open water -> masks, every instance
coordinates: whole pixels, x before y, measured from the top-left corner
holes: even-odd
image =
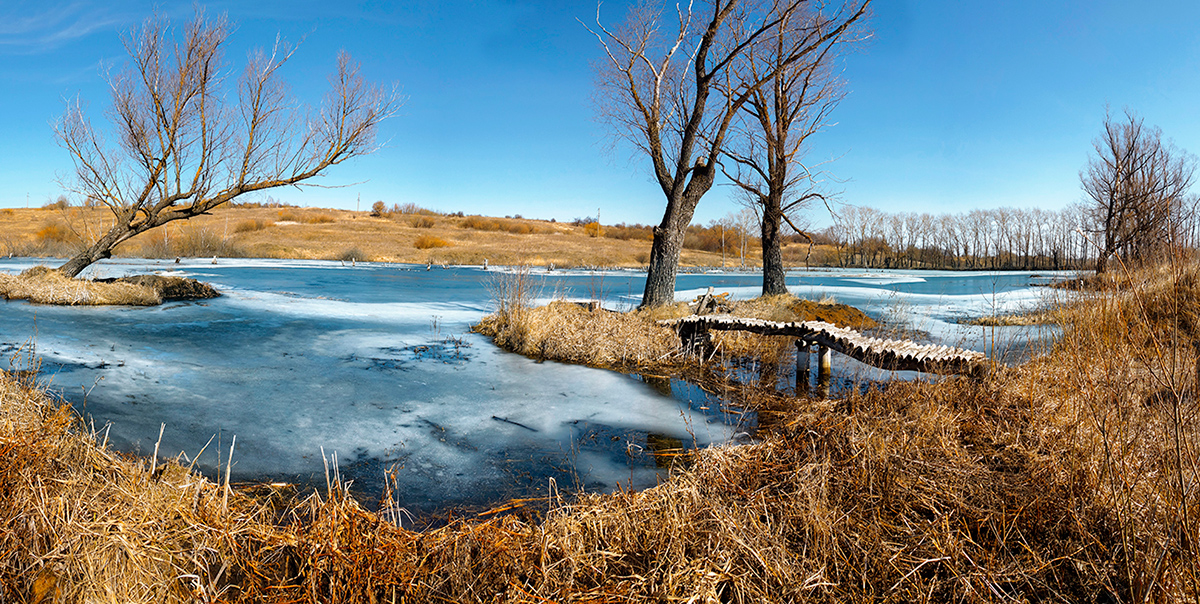
[[[467,328],[493,309],[486,283],[501,269],[457,268],[309,261],[206,259],[173,263],[138,260],[109,260],[88,270],[95,277],[160,272],[208,281],[225,295],[217,299],[144,308],[39,306],[20,301],[0,302],[0,355],[9,356],[30,341],[41,363],[43,382],[83,412],[117,449],[149,454],[158,443],[160,457],[182,456],[210,474],[225,467],[234,436],[232,479],[324,484],[326,467],[369,497],[379,494],[390,469],[400,504],[415,511],[487,505],[506,498],[544,493],[552,477],[561,490],[653,486],[667,465],[655,451],[744,440],[753,432],[755,420],[683,382],[648,380],[604,370],[533,360],[503,351]],[[1020,357],[1050,334],[1024,328],[968,328],[958,320],[1036,306],[1048,290],[1035,286],[1061,274],[816,270],[788,273],[790,291],[811,299],[832,298],[908,328],[932,341]],[[535,271],[542,298],[601,299],[607,308],[627,309],[639,302],[645,275],[639,271]],[[758,295],[761,281],[757,273],[714,271],[678,276],[677,299],[692,299],[711,285],[740,299]],[[890,375],[835,355],[834,380],[886,379]],[[43,261],[31,259],[0,260],[0,271],[17,272]]]

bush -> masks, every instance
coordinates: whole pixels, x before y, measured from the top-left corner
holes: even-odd
[[[337,219],[327,214],[313,214],[309,212],[300,212],[289,209],[282,209],[277,214],[279,222],[294,222],[306,224],[314,224],[333,223]]]
[[[38,241],[49,242],[57,242],[62,243],[69,242],[75,239],[74,234],[64,225],[60,223],[55,222],[46,224],[36,233],[35,237]]]
[[[291,209],[282,209],[277,212],[277,217],[280,222],[301,222],[301,217],[297,212]]]
[[[450,242],[435,236],[429,235],[423,235],[414,242],[414,247],[418,249],[427,249],[444,247],[448,247],[452,245]]]
[[[601,225],[597,222],[590,222],[584,226],[584,230],[586,234],[590,237],[597,237],[601,235],[602,229]]]
[[[370,215],[374,217],[382,217],[387,211],[386,204],[382,201],[375,201],[371,208]]]
[[[249,219],[240,221],[235,225],[234,232],[237,233],[258,231],[274,225],[274,221],[263,219]]]
[[[653,241],[653,231],[652,227],[639,224],[629,225],[622,223],[620,224],[607,227],[603,230],[603,237],[621,240],[638,240]]]
[[[335,260],[339,260],[345,262],[362,261],[366,262],[372,259],[370,255],[364,252],[359,248],[355,247],[351,247],[342,251],[341,253],[334,257]]]
[[[435,225],[435,221],[431,218],[427,216],[419,216],[410,221],[410,225],[414,228],[431,228]]]
[[[43,205],[41,209],[52,210],[62,210],[70,207],[70,202],[67,197],[61,195],[54,201]]]
[[[468,217],[459,224],[459,228],[465,228],[477,230],[490,231],[498,230],[502,227],[497,220],[480,216],[473,215]]]
[[[419,206],[413,203],[407,203],[403,204],[394,204],[392,208],[392,213],[410,215],[438,216],[442,215],[442,213]],[[461,217],[461,212],[459,214]]]

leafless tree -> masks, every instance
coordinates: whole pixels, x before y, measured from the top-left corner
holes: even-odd
[[[654,176],[667,201],[662,221],[655,228],[642,307],[655,307],[672,302],[678,262],[684,238],[698,202],[714,183],[717,161],[734,117],[753,91],[765,81],[753,83],[710,104],[710,98],[731,65],[745,50],[780,24],[779,20],[810,0],[694,0],[668,8],[666,0],[645,0],[632,8],[623,26],[613,31],[602,24],[598,10],[595,33],[606,53],[598,78],[601,113],[616,135],[628,140],[650,158]],[[785,64],[800,60],[809,50],[798,49]]]
[[[1138,263],[1148,261],[1168,243],[1188,217],[1193,205],[1187,196],[1196,170],[1196,158],[1162,138],[1161,130],[1156,127],[1146,127],[1142,118],[1127,109],[1122,120],[1106,112],[1102,134],[1093,143],[1095,153],[1080,176],[1083,190],[1091,201],[1092,222],[1101,239],[1095,272],[1105,273],[1108,260],[1118,253],[1126,262]]]
[[[851,27],[865,15],[871,0],[849,0],[833,9],[823,3],[807,2],[794,6],[777,6],[779,24],[747,48],[731,66],[724,89],[732,99],[744,91],[749,93],[724,152],[735,168],[723,171],[745,193],[760,215],[763,262],[763,295],[786,294],[780,232],[784,222],[811,241],[811,237],[794,223],[790,215],[806,208],[812,201],[826,198],[818,188],[816,172],[803,163],[808,138],[828,126],[830,113],[845,95],[835,68],[842,48],[864,33]]]
[[[374,150],[377,125],[392,114],[399,104],[397,96],[365,82],[349,55],[341,52],[323,106],[312,114],[302,115],[278,74],[294,50],[278,41],[270,52],[254,52],[234,87],[224,70],[222,49],[231,31],[226,18],[207,19],[200,10],[177,41],[167,19],[153,16],[123,41],[132,61],[126,70],[112,79],[111,144],[94,128],[78,102],[71,105],[57,127],[58,136],[75,161],[75,193],[107,206],[115,224],[59,269],[71,277],[102,258],[107,258],[119,243],[170,222],[204,214],[244,194],[277,187],[305,185],[328,168]]]

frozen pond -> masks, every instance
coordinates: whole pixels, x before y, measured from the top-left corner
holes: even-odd
[[[754,418],[726,412],[696,388],[679,383],[654,383],[608,371],[532,360],[500,350],[467,328],[492,309],[485,282],[498,271],[383,264],[230,259],[185,261],[179,265],[137,260],[109,260],[91,269],[96,277],[164,271],[209,282],[225,294],[221,298],[149,308],[51,307],[18,302],[0,303],[0,351],[7,354],[32,337],[42,362],[43,380],[109,431],[109,440],[123,450],[151,453],[164,423],[159,455],[196,457],[211,440],[197,464],[209,472],[224,461],[234,434],[233,479],[325,483],[321,452],[336,453],[341,478],[354,480],[359,492],[378,493],[386,469],[395,468],[400,504],[415,509],[484,505],[507,497],[537,495],[553,477],[561,488],[612,489],[617,485],[652,486],[661,472],[652,452],[663,447],[719,444],[753,428]],[[936,341],[989,351],[996,341],[1020,348],[1031,335],[1026,330],[962,328],[957,319],[1033,306],[1046,290],[1030,286],[1040,278],[1032,274],[815,270],[788,274],[790,291],[814,299],[831,297],[880,317],[895,314]],[[602,299],[609,308],[631,307],[640,299],[645,274],[635,271],[575,272],[534,270],[544,298]],[[710,285],[744,298],[757,296],[761,277],[754,273],[713,272],[679,275],[677,298],[693,298]],[[881,377],[881,373],[835,356],[835,375]],[[0,271],[17,272],[39,262],[31,259],[0,260]]]

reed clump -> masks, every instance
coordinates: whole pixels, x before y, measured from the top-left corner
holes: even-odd
[[[509,273],[497,273],[487,285],[497,308],[496,312],[482,319],[472,330],[491,337],[501,348],[536,358],[611,368],[648,368],[674,357],[678,347],[678,339],[673,330],[657,325],[656,320],[674,318],[687,314],[686,305],[682,304],[651,310],[640,310],[624,313],[609,311],[594,303],[581,303],[558,300],[537,308],[531,305],[540,292],[540,283],[530,273],[528,267],[520,267]]]
[[[427,249],[449,247],[453,244],[439,237],[431,235],[422,235],[415,240],[413,246],[418,249]]]
[[[44,266],[36,266],[16,275],[0,273],[0,296],[7,300],[12,299],[28,300],[35,303],[61,305],[122,305],[149,306],[161,304],[162,298],[154,288],[123,282],[104,282],[70,278],[58,271]]]

